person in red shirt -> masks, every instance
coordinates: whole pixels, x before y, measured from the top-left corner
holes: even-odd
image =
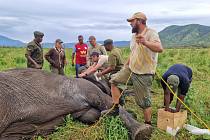
[[[76,53],[76,62],[75,60],[76,64],[75,66],[76,72],[76,76],[78,79],[78,72],[79,68],[86,65],[87,61],[86,62],[87,52],[88,46],[83,41],[83,36],[81,35],[78,36],[78,41],[79,41],[76,45],[75,43],[75,47],[72,54],[72,66],[74,66],[74,58]]]

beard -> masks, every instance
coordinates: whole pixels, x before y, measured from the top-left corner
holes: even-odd
[[[139,31],[138,24],[136,23],[132,28],[132,33],[138,33]]]
[[[138,33],[138,29],[135,27],[132,28],[132,33]]]

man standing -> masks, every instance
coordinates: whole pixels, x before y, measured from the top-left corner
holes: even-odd
[[[90,46],[89,46],[87,54],[87,65],[89,66],[93,64],[92,59],[91,61],[91,56],[90,55],[94,52],[98,52],[100,56],[101,55],[107,55],[107,53],[104,47],[98,44],[97,45],[96,38],[94,36],[90,36],[89,39]]]
[[[55,47],[50,49],[45,55],[45,59],[50,63],[50,66],[51,72],[62,75],[64,75],[64,67],[67,63],[65,53],[62,47],[63,40],[62,42],[61,39],[57,39],[55,42]]]
[[[130,77],[134,87],[135,97],[136,103],[143,109],[144,119],[146,124],[151,124],[151,115],[152,111],[151,106],[151,97],[150,92],[151,94],[151,88],[154,74],[155,74],[157,64],[158,52],[162,52],[163,50],[159,37],[158,33],[154,30],[147,27],[146,24],[147,18],[144,13],[140,12],[134,14],[131,18],[127,19],[127,21],[131,23],[132,31],[133,34],[132,39],[130,43],[131,52],[127,62],[125,64],[124,68],[122,69],[117,73],[113,75],[110,81],[111,85],[111,90],[113,102],[115,106],[113,113],[117,113],[119,110],[118,106],[119,102],[119,98],[121,94],[119,89],[117,86],[121,83],[125,83],[129,80],[129,76]]]
[[[191,68],[188,67],[182,64],[176,64],[172,66],[164,73],[163,78],[167,83],[175,94],[178,88],[178,96],[183,102],[190,86],[190,84],[192,80],[192,72]],[[176,105],[176,110],[169,108],[169,104],[170,105],[172,101],[174,96],[164,82],[161,79],[161,84],[163,88],[164,92],[164,100],[165,110],[171,112],[179,112],[181,107],[181,103],[178,99]]]
[[[40,43],[42,42],[44,34],[42,32],[36,31],[34,33],[34,38],[35,36],[34,40],[27,44],[25,57],[27,58],[27,67],[29,68],[42,69],[44,61],[43,58],[43,49]]]
[[[76,67],[75,65],[76,72],[76,76],[78,79],[78,72],[79,68],[86,65],[87,61],[86,62],[87,52],[88,46],[83,41],[83,37],[84,36],[80,35],[78,37],[78,41],[80,41],[76,44],[72,54],[72,66],[74,66],[74,57],[76,53]]]
[[[112,39],[108,39],[104,41],[104,44],[106,51],[110,51],[110,53],[108,57],[108,67],[102,71],[97,74],[97,77],[100,77],[106,74],[110,73],[110,77],[113,74],[118,73],[116,72],[120,71],[123,66],[123,63],[122,54],[121,50],[113,46],[113,41]]]

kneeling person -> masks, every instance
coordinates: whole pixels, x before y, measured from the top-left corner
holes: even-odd
[[[164,73],[163,78],[167,83],[170,87],[174,93],[178,90],[178,96],[183,102],[190,86],[190,84],[192,80],[192,72],[191,68],[188,67],[182,64],[176,64],[172,66]],[[165,110],[171,112],[178,112],[180,111],[181,103],[178,99],[177,101],[176,106],[176,109],[174,110],[169,108],[169,106],[171,103],[173,99],[174,94],[172,94],[170,90],[162,80],[161,83],[161,84],[163,88],[164,92],[164,100]]]
[[[51,49],[45,54],[45,58],[50,64],[50,66],[51,72],[56,73],[62,75],[64,75],[64,65],[68,64],[67,63],[65,53],[63,47],[62,49],[62,44],[63,42],[59,39],[58,38],[55,42],[55,47]]]
[[[88,69],[83,72],[84,73],[79,74],[79,77],[83,77],[93,74],[98,71],[103,70],[106,66],[108,62],[108,56],[106,55],[99,55],[99,53],[97,52],[92,52],[91,57],[92,61],[94,62],[93,65],[91,65]]]
[[[97,77],[100,77],[106,74],[110,73],[110,77],[113,74],[118,72],[123,67],[123,63],[122,54],[121,50],[113,46],[113,40],[109,39],[108,39],[104,41],[104,44],[106,51],[110,51],[110,53],[108,57],[108,67],[102,71],[97,74]]]

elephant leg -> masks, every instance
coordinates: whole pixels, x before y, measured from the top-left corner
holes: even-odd
[[[89,124],[94,123],[97,119],[98,121],[98,117],[99,118],[101,114],[100,111],[94,108],[90,108],[90,109],[83,113],[84,114],[80,116],[79,120],[83,122],[84,123],[88,123]]]

